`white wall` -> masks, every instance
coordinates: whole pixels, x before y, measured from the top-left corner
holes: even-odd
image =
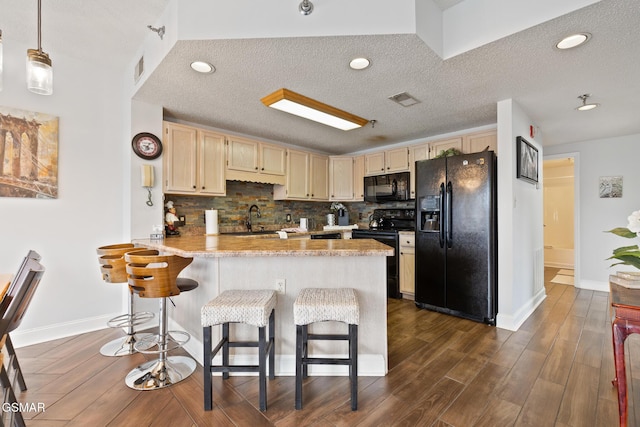
[[[124,166],[123,157],[128,142],[122,138],[122,86],[117,79],[123,73],[98,67],[51,52],[54,68],[54,95],[47,97],[27,92],[25,80],[25,52],[28,47],[13,43],[4,43],[4,89],[0,94],[0,106],[40,112],[59,117],[59,197],[53,200],[22,198],[0,198],[0,222],[2,229],[0,240],[0,272],[14,272],[29,248],[40,252],[46,272],[22,325],[14,335],[14,341],[19,345],[104,327],[106,319],[121,311],[122,290],[120,286],[106,284],[101,280],[95,250],[97,246],[128,240],[123,233],[123,204],[128,195],[123,195]]]
[[[608,275],[619,269],[630,269],[626,267],[609,268],[611,261],[606,260],[614,248],[638,243],[639,242],[618,237],[605,231],[617,227],[626,227],[627,218],[631,212],[640,209],[640,169],[637,164],[640,144],[640,134],[545,147],[545,155],[556,155],[575,152],[579,153],[581,166],[576,172],[576,179],[580,184],[579,208],[580,212],[580,225],[576,231],[580,237],[580,273],[580,279],[576,287],[600,290],[608,292]],[[623,176],[623,198],[599,198],[598,182],[600,176]]]
[[[497,326],[515,331],[545,297],[543,282],[543,196],[541,188],[516,178],[516,136],[522,136],[538,149],[539,163],[539,181],[543,180],[542,165],[542,143],[539,136],[535,139],[528,137],[529,127],[533,123],[519,105],[510,99],[498,102],[498,296],[498,307]]]

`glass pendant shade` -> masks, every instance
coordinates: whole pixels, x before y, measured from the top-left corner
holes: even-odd
[[[51,61],[47,54],[37,49],[28,49],[26,68],[27,68],[27,86],[28,90],[34,93],[42,95],[51,95],[53,91],[53,77]]]

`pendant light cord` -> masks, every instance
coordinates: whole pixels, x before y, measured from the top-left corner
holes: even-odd
[[[42,54],[41,41],[41,0],[38,0],[38,22],[37,20],[38,26],[38,41],[37,39],[38,45],[38,52]]]

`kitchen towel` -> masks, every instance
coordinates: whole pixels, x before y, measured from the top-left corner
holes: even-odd
[[[205,215],[206,235],[219,234],[218,223],[218,210],[210,209],[205,211]]]

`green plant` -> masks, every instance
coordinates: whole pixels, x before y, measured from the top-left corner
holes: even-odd
[[[616,265],[630,265],[640,269],[640,249],[637,244],[630,246],[625,246],[613,250],[613,255],[606,259],[615,259],[619,261],[611,265],[612,267]],[[638,211],[634,211],[628,218],[628,223],[627,227],[618,227],[608,231],[606,231],[622,237],[629,238],[637,238],[640,234],[640,210]]]
[[[459,150],[455,148],[450,148],[446,150],[441,150],[440,153],[435,156],[435,158],[439,158],[453,156],[462,154],[463,153]]]

